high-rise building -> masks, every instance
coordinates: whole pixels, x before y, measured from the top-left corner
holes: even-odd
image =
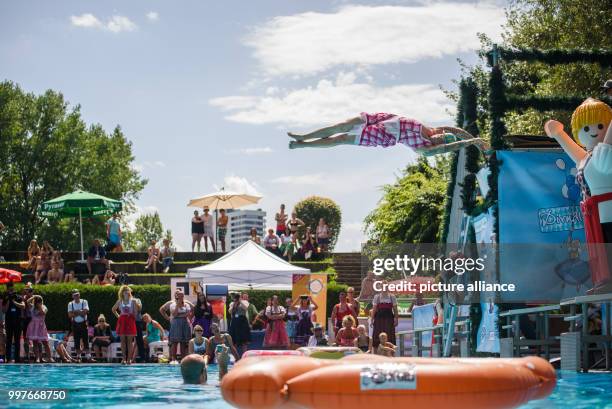
[[[260,209],[254,210],[241,210],[227,209],[228,225],[226,237],[226,249],[229,251],[235,249],[248,240],[249,240],[251,228],[256,228],[258,236],[264,237],[266,225],[266,212]]]

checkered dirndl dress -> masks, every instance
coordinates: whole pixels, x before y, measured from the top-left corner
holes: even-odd
[[[416,149],[432,145],[432,142],[422,137],[421,133],[422,123],[414,119],[407,118],[388,113],[379,113],[369,114],[362,111],[361,116],[364,122],[363,129],[357,144],[361,146],[375,147],[380,146],[386,148],[400,143],[412,148]]]

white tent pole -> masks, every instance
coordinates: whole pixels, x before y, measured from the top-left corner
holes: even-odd
[[[80,239],[81,257],[81,261],[84,261],[83,239],[82,217],[82,211],[80,207],[79,210],[79,214],[80,234]]]

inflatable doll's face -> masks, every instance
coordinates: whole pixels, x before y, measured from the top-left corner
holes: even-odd
[[[598,123],[588,124],[584,126],[580,129],[578,134],[578,138],[580,142],[587,150],[591,150],[599,143],[603,142],[607,129],[608,124]]]

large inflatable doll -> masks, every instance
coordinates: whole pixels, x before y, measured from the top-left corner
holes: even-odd
[[[398,144],[403,144],[426,156],[455,151],[473,144],[486,153],[491,149],[483,139],[476,138],[463,129],[451,127],[441,127],[435,128],[429,127],[416,120],[388,113],[361,113],[358,117],[305,134],[287,133],[296,140],[290,142],[289,148],[293,149],[305,147],[331,147],[341,145],[355,145],[372,147],[381,146],[386,148]]]
[[[603,102],[589,97],[573,113],[571,123],[573,139],[564,132],[563,124],[555,120],[546,121],[545,128],[547,135],[555,139],[576,164],[578,172],[577,179],[581,187],[583,199],[581,206],[584,218],[585,230],[588,245],[592,279],[594,286],[594,292],[612,292],[611,270],[612,266],[612,255],[610,251],[612,244],[602,244],[612,242],[612,125],[612,108]]]

